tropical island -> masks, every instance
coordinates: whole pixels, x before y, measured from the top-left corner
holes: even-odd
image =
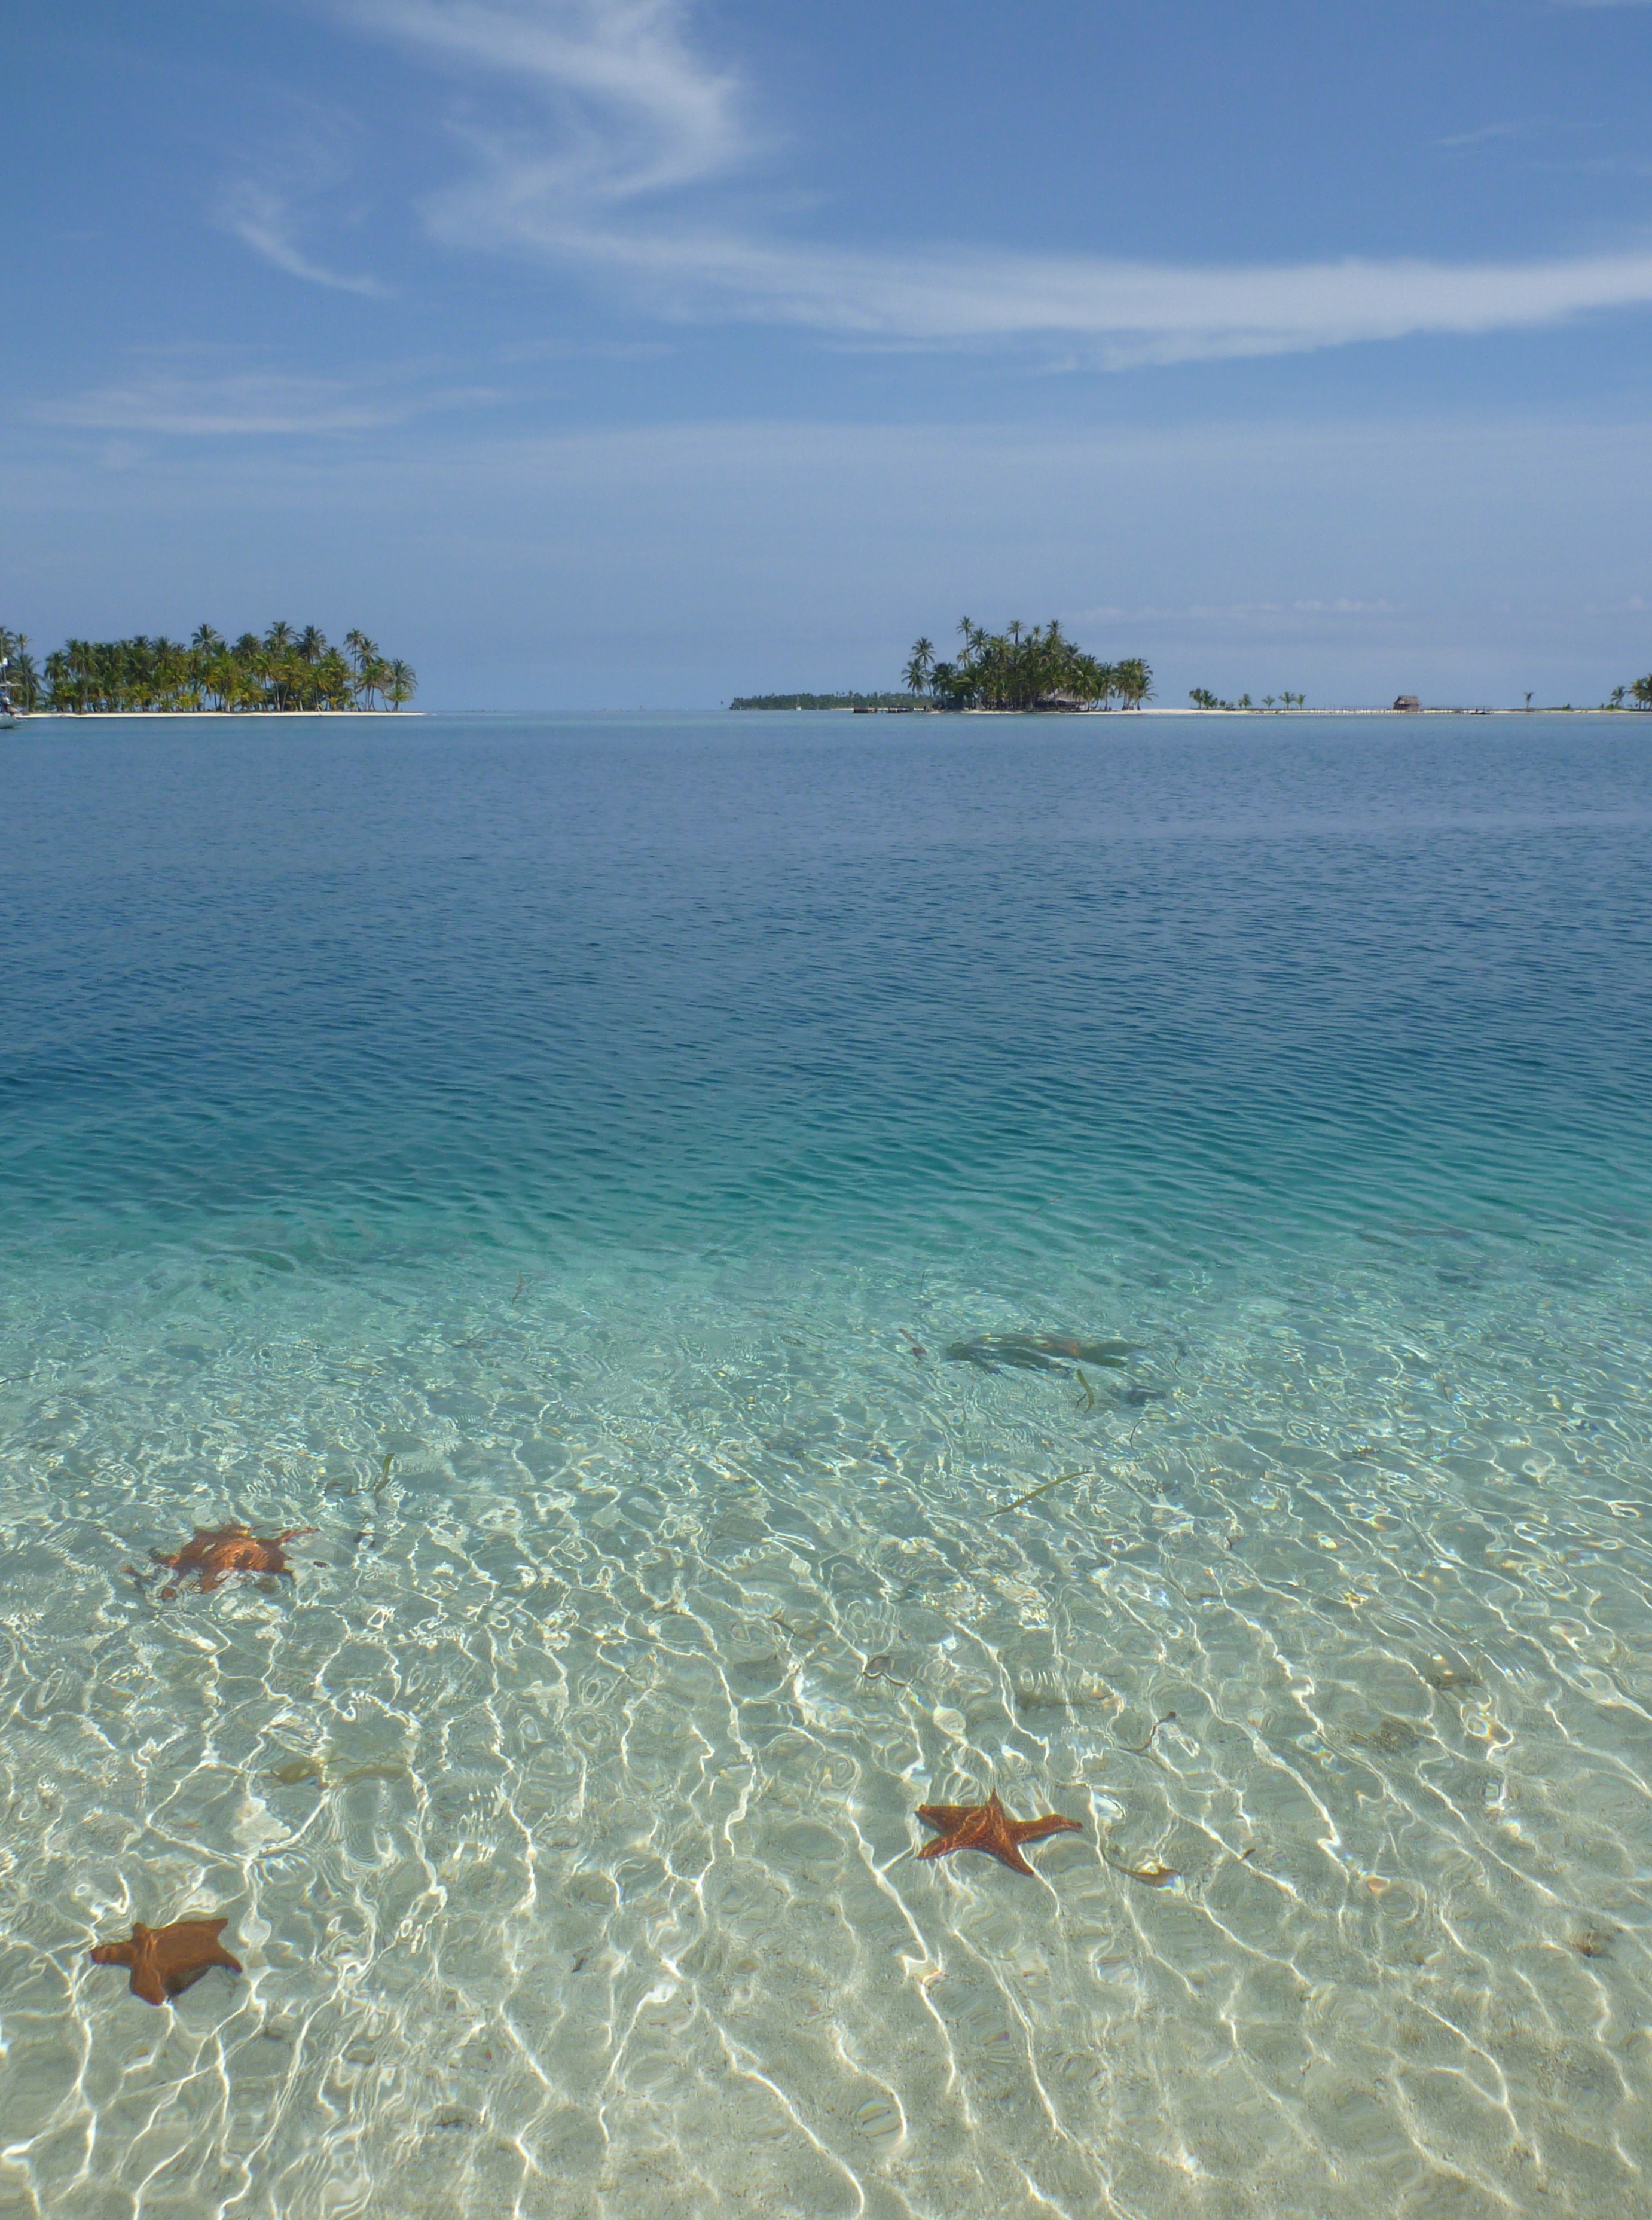
[[[350,631],[339,648],[314,624],[299,630],[278,620],[261,636],[248,631],[231,643],[208,624],[200,626],[188,643],[145,635],[104,642],[71,639],[36,665],[26,635],[0,628],[0,689],[17,711],[81,714],[148,713],[367,712],[384,706],[398,711],[416,692],[416,676],[405,660],[386,658],[375,642],[359,630]]]
[[[914,643],[904,671],[906,693],[768,694],[734,698],[728,705],[732,710],[851,709],[864,714],[926,711],[1075,712],[1119,708],[1138,710],[1153,696],[1153,673],[1148,662],[1138,657],[1109,663],[1090,654],[1068,638],[1056,619],[1041,627],[1014,621],[992,634],[966,617],[957,626],[963,645],[954,660],[938,659],[932,641],[922,637]],[[1230,700],[1203,686],[1190,689],[1188,699],[1194,711],[1247,714],[1306,712],[1306,695],[1284,689],[1254,702],[1247,692]],[[1599,708],[1652,710],[1652,672],[1631,683],[1616,686]],[[1368,714],[1421,709],[1417,695],[1400,695],[1389,711],[1318,710],[1316,714]]]
[[[1152,695],[1151,667],[1139,657],[1109,664],[1091,656],[1067,638],[1056,619],[1043,627],[1013,621],[1001,633],[990,633],[966,617],[958,625],[963,645],[954,661],[937,660],[932,642],[923,637],[915,642],[904,672],[906,691],[825,694],[802,692],[736,697],[728,704],[731,710],[849,709],[866,712],[932,711],[1075,711],[1119,707],[1138,709]]]
[[[1000,633],[990,633],[965,616],[957,626],[963,645],[954,661],[937,660],[932,643],[925,637],[915,641],[903,676],[909,693],[945,710],[1065,711],[1107,708],[1116,702],[1126,708],[1139,708],[1153,692],[1151,667],[1140,657],[1110,664],[1094,657],[1069,639],[1054,618],[1044,627],[1013,621]]]

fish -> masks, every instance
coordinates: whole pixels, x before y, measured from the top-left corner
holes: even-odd
[[[994,1518],[1001,1517],[1045,1494],[1063,1482],[1076,1479],[1094,1476],[1075,1470],[1056,1475],[996,1509],[988,1515]]]
[[[1156,1859],[1150,1859],[1139,1866],[1132,1866],[1107,1855],[1107,1861],[1115,1870],[1144,1886],[1156,1888],[1169,1887],[1181,1878],[1178,1870],[1169,1868]]]
[[[1119,1368],[1142,1345],[1125,1341],[1088,1341],[1069,1336],[1008,1333],[983,1335],[949,1344],[944,1352],[947,1361],[968,1363],[991,1372],[1004,1365],[1020,1369],[1069,1375],[1077,1363]]]

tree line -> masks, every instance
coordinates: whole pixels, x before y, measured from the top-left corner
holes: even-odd
[[[1195,707],[1204,709],[1241,710],[1273,709],[1276,705],[1287,709],[1305,708],[1306,697],[1300,692],[1263,695],[1258,704],[1245,692],[1234,700],[1222,699],[1208,688],[1190,689],[1189,700]],[[1652,672],[1630,684],[1614,687],[1601,708],[1652,710]],[[1526,695],[1526,707],[1530,708],[1531,695]]]
[[[1209,689],[1195,688],[1189,691],[1189,701],[1199,708],[1251,711],[1258,706],[1271,712],[1276,705],[1287,709],[1306,707],[1306,695],[1287,691],[1279,694],[1264,695],[1259,704],[1255,703],[1247,692],[1232,701],[1222,699]]]
[[[910,706],[906,695],[897,693],[848,691],[837,693],[817,693],[803,692],[734,697],[727,705],[731,711],[758,710],[778,711],[907,708]]]
[[[1153,693],[1150,665],[1138,657],[1108,664],[1091,656],[1068,639],[1055,619],[1043,627],[1013,621],[1001,633],[990,633],[965,616],[957,627],[963,644],[954,660],[937,660],[932,642],[923,637],[914,643],[904,675],[907,691],[939,708],[1020,710],[1085,708],[1116,702],[1138,709]]]
[[[92,714],[140,710],[254,712],[290,710],[321,711],[402,707],[416,692],[416,675],[403,659],[385,658],[376,642],[355,629],[336,647],[314,624],[299,630],[278,620],[262,637],[248,631],[232,642],[205,623],[185,642],[142,635],[103,642],[71,639],[37,665],[26,635],[0,628],[0,687],[17,710]]]

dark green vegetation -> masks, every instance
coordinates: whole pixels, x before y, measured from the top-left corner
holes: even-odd
[[[39,672],[28,646],[27,636],[0,627],[0,707],[24,711],[34,709],[40,704],[41,689]]]
[[[155,635],[102,643],[72,639],[45,658],[43,673],[34,664],[26,636],[0,629],[0,657],[7,659],[10,696],[18,709],[84,714],[123,711],[326,711],[402,706],[416,691],[416,677],[408,663],[383,657],[376,643],[357,630],[346,634],[342,648],[334,647],[315,625],[298,632],[277,621],[262,637],[248,632],[232,643],[203,623],[187,644]]]
[[[1063,633],[1057,620],[1028,628],[1017,620],[999,634],[990,634],[966,617],[958,625],[964,645],[955,662],[936,661],[932,644],[923,637],[914,643],[904,675],[909,693],[943,709],[1059,710],[1087,708],[1117,702],[1137,708],[1152,694],[1152,673],[1147,662],[1137,657],[1113,664],[1101,662],[1079,648]]]
[[[845,692],[825,694],[804,693],[771,694],[735,698],[727,705],[731,710],[811,710],[910,708],[909,699],[901,694]]]
[[[1652,673],[1649,673],[1627,687],[1620,685],[1613,689],[1605,706],[1615,708],[1624,708],[1626,695],[1638,711],[1652,710]]]
[[[1189,700],[1194,706],[1202,709],[1252,710],[1258,707],[1271,712],[1276,708],[1287,710],[1304,708],[1306,696],[1299,693],[1283,692],[1277,695],[1263,696],[1260,703],[1253,702],[1247,692],[1234,701],[1223,700],[1206,688],[1190,689]]]

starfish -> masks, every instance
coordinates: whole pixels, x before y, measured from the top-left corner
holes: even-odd
[[[96,1963],[129,1967],[131,1992],[156,2006],[183,1992],[215,1964],[241,1974],[241,1964],[222,1949],[218,1938],[228,1923],[223,1919],[185,1919],[156,1929],[135,1923],[129,1941],[102,1943],[91,1949],[88,1955]]]
[[[202,1592],[210,1591],[234,1572],[247,1571],[294,1577],[285,1561],[283,1545],[296,1537],[315,1532],[315,1529],[294,1529],[265,1540],[256,1537],[245,1526],[233,1524],[215,1531],[196,1529],[190,1543],[171,1556],[153,1551],[156,1562],[182,1574],[199,1572]],[[171,1600],[178,1593],[175,1584],[162,1590],[163,1600]]]
[[[976,1849],[988,1853],[1018,1872],[1030,1874],[1035,1870],[1020,1853],[1019,1843],[1038,1841],[1061,1831],[1082,1831],[1079,1822],[1053,1813],[1025,1822],[1010,1818],[995,1791],[985,1805],[976,1806],[942,1805],[919,1807],[918,1818],[937,1830],[937,1839],[926,1844],[917,1855],[928,1860],[961,1849]]]

